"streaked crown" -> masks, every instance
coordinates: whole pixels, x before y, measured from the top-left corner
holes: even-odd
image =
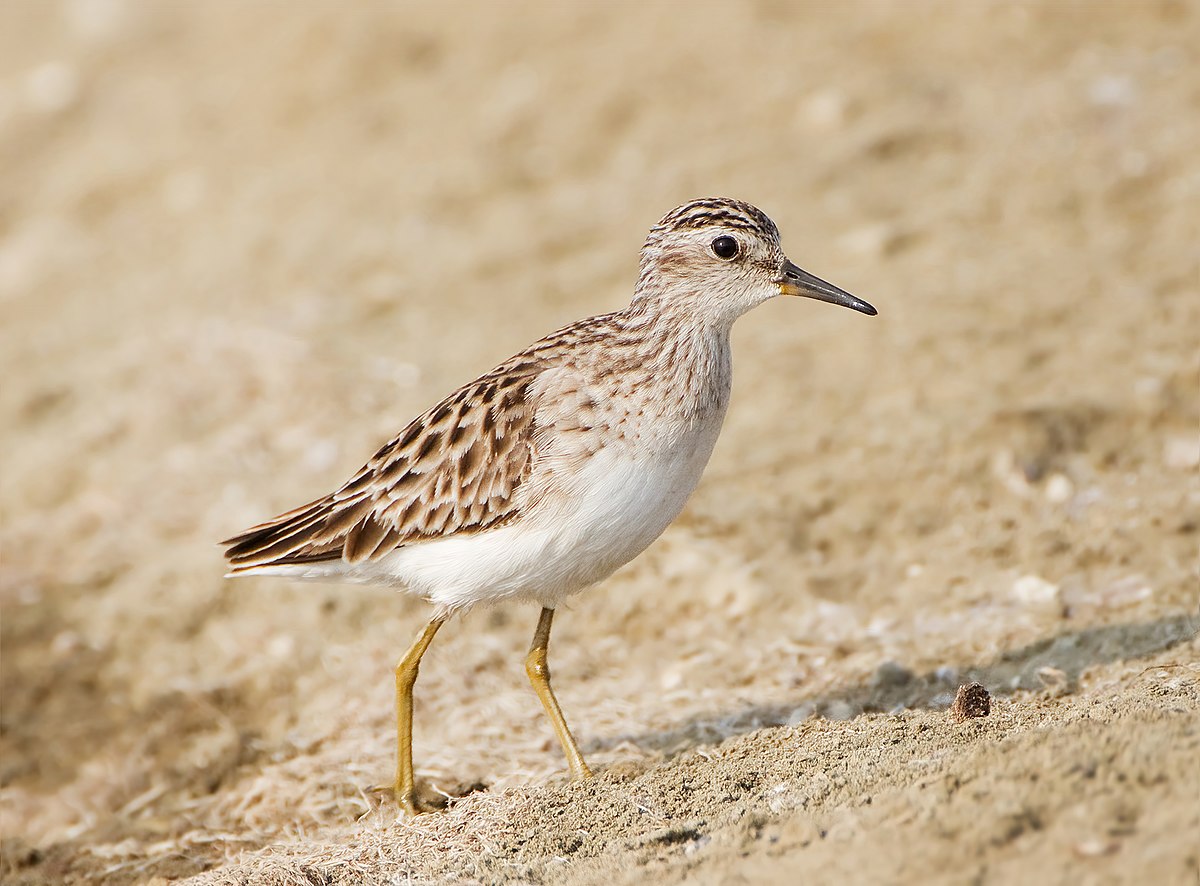
[[[778,241],[779,233],[775,224],[764,212],[751,204],[729,198],[710,197],[693,200],[670,211],[651,229],[648,240],[654,239],[670,232],[715,226],[742,231],[764,239]]]

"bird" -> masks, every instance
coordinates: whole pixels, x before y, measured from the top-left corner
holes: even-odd
[[[389,787],[402,813],[426,812],[417,799],[412,756],[413,692],[422,656],[446,621],[478,604],[526,600],[542,607],[524,667],[565,755],[572,778],[589,778],[590,770],[552,689],[548,652],[553,615],[563,601],[602,580],[645,550],[679,514],[701,478],[726,416],[732,381],[730,330],[738,317],[776,296],[803,296],[876,316],[874,306],[799,268],[783,252],[777,226],[761,209],[740,200],[717,197],[692,200],[668,212],[651,228],[642,248],[634,296],[625,308],[574,322],[543,338],[457,390],[410,422],[337,490],[222,541],[231,576],[263,575],[384,585],[421,597],[433,606],[431,618],[395,666],[397,742],[395,782]]]

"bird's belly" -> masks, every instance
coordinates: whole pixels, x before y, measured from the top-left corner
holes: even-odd
[[[715,434],[706,436],[658,453],[639,453],[624,447],[603,448],[574,470],[563,488],[509,525],[474,535],[433,540],[401,548],[388,558],[387,569],[401,585],[450,610],[511,597],[529,597],[548,607],[606,577],[647,548],[677,516],[698,483],[715,441]]]
[[[558,541],[577,563],[578,582],[585,586],[606,576],[645,550],[680,513],[699,481],[711,450],[711,445],[680,449],[659,455],[632,457],[600,451],[581,475],[576,492],[567,508],[569,515],[562,522]]]

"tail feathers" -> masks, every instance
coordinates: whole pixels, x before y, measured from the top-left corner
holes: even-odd
[[[330,506],[329,499],[322,499],[288,512],[221,542],[226,547],[225,556],[231,567],[230,574],[234,575],[269,565],[290,565],[341,559],[343,551],[343,539],[340,534],[327,533],[329,518],[336,513]]]

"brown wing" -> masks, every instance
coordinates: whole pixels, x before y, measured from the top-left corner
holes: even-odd
[[[274,518],[223,542],[232,574],[269,566],[344,559],[352,563],[378,558],[407,543],[455,534],[479,532],[504,523],[516,514],[515,493],[528,476],[535,452],[534,413],[529,387],[547,366],[529,355],[512,360],[462,388],[409,424],[399,435],[382,447],[352,479],[332,494]]]

